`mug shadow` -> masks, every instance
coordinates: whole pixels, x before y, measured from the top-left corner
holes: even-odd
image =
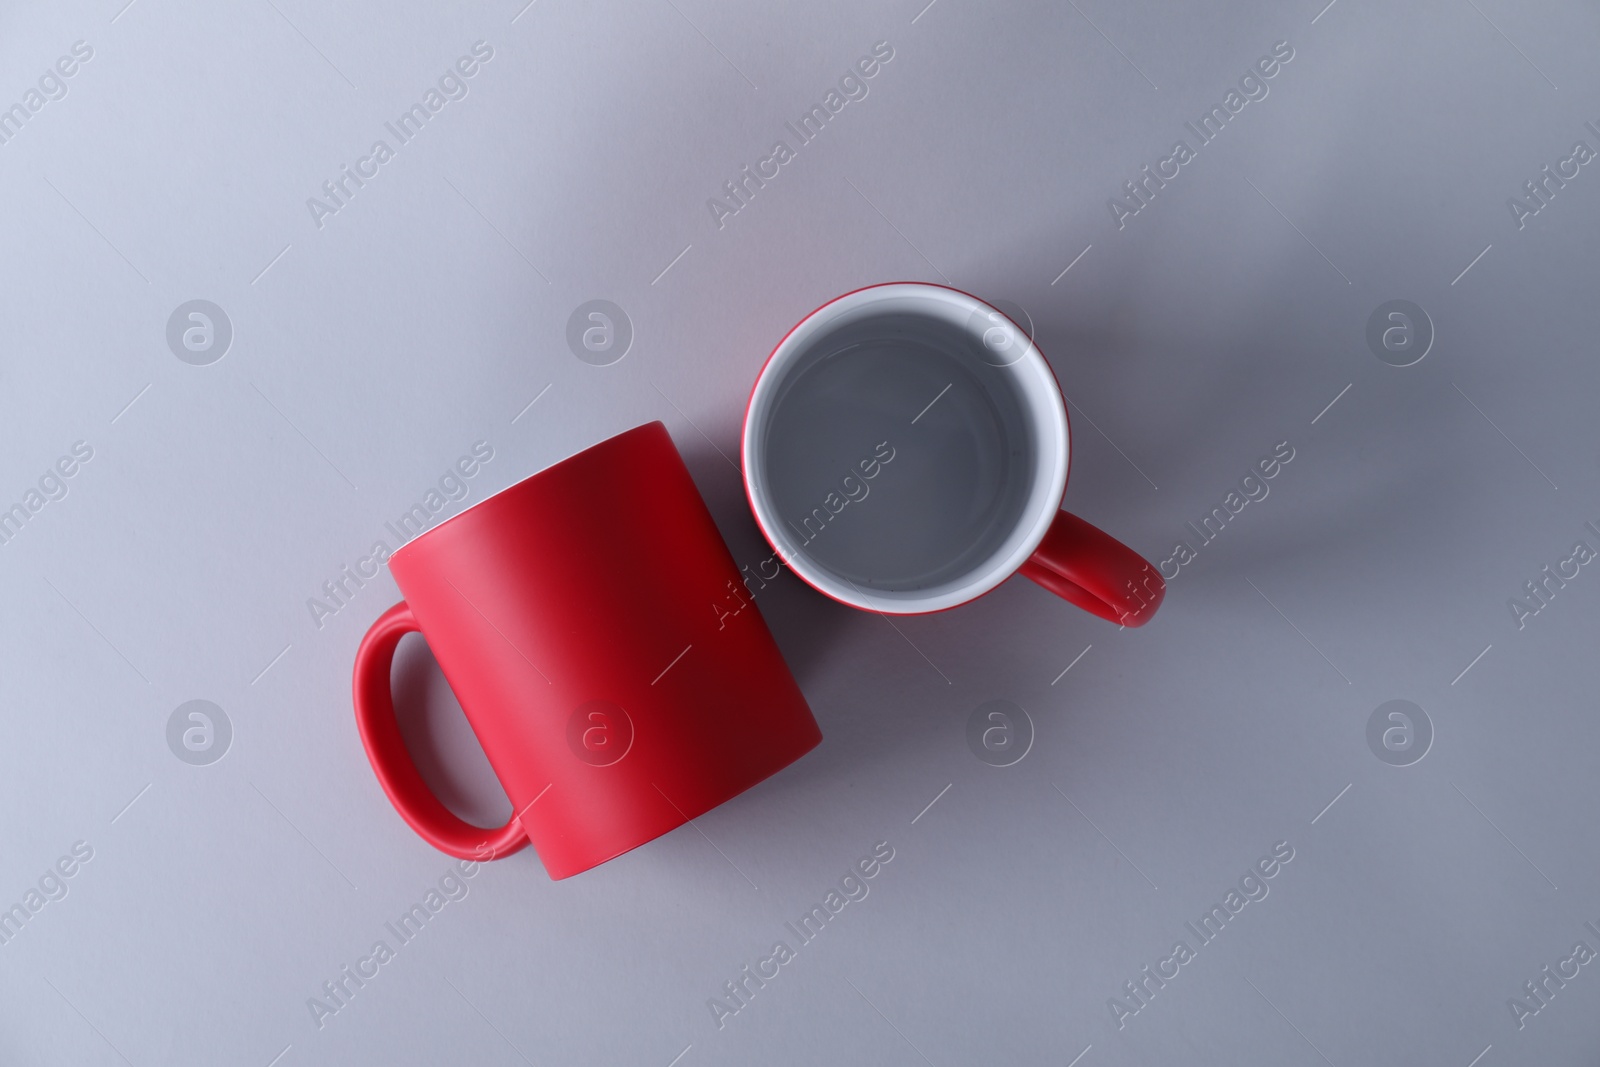
[[[1339,560],[1363,575],[1394,565],[1370,548],[1401,552],[1419,514],[1432,526],[1450,528],[1472,523],[1471,469],[1433,441],[1470,438],[1475,415],[1451,389],[1448,365],[1438,356],[1409,368],[1388,367],[1367,349],[1364,332],[1370,310],[1396,293],[1363,289],[1309,305],[1285,299],[1278,278],[1308,278],[1304,248],[1265,229],[1239,236],[1253,279],[1186,325],[1178,320],[1216,296],[1211,283],[1178,297],[1190,303],[1152,323],[1152,294],[1172,289],[1174,275],[1159,250],[1117,261],[1089,299],[1069,296],[1016,269],[991,263],[982,285],[955,283],[989,302],[1024,307],[1035,338],[1068,396],[1075,454],[1065,505],[1157,561],[1279,441],[1294,445],[1300,465],[1281,474],[1263,506],[1271,511],[1204,553],[1200,565],[1211,579],[1304,582],[1307,562]],[[931,619],[895,620],[920,645],[922,632],[970,631],[969,654],[992,658],[983,686],[956,684],[938,695],[920,684],[927,665],[912,656],[876,667],[861,692],[831,695],[826,708],[813,707],[826,735],[823,748],[762,787],[789,802],[904,756],[946,745],[965,710],[995,695],[995,678],[1037,670],[1036,653],[992,636],[1021,615],[1040,618],[1047,595],[1015,577],[977,603]],[[830,601],[787,573],[758,603],[803,689],[810,693],[841,646],[877,620]],[[682,443],[722,530],[740,563],[770,555],[728,462],[698,439]],[[1049,624],[1064,641],[1097,641],[1105,625],[1062,604],[1062,622]],[[1063,242],[1042,234],[1011,262],[1036,265]],[[1168,598],[1202,595],[1215,584],[1171,583]],[[1356,392],[1314,425],[1312,419],[1348,382]],[[1339,197],[1325,186],[1319,210],[1328,218]],[[717,444],[736,456],[737,440]]]
[[[1453,391],[1440,353],[1409,368],[1387,367],[1366,347],[1366,315],[1393,292],[1333,300],[1310,309],[1287,300],[1267,280],[1304,274],[1305,249],[1257,230],[1238,239],[1254,245],[1237,258],[1262,263],[1256,283],[1198,311],[1211,294],[1174,294],[1192,305],[1153,312],[1150,294],[1173,288],[1171,268],[1155,258],[1125,258],[1098,286],[1093,300],[1074,299],[1002,270],[977,296],[1021,305],[1032,320],[1033,334],[1068,398],[1075,455],[1064,507],[1104,521],[1113,536],[1160,535],[1139,543],[1163,558],[1189,519],[1198,522],[1277,441],[1290,441],[1310,469],[1299,482],[1280,476],[1265,506],[1275,511],[1270,542],[1252,541],[1249,553],[1209,552],[1203,566],[1214,575],[1269,574],[1312,556],[1352,553],[1355,534],[1397,535],[1424,508],[1442,525],[1470,518],[1470,470],[1432,442],[1470,436],[1471,409]],[[1347,382],[1354,388],[1317,423],[1311,421]],[[1338,198],[1325,192],[1321,213],[1327,218]],[[1180,321],[1192,313],[1207,329],[1190,329]],[[1034,254],[1019,255],[1018,262],[1039,262],[1045,241]],[[1152,493],[1145,476],[1162,487]]]

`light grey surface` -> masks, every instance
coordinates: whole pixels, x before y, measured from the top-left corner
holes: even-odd
[[[1507,601],[1597,535],[1596,171],[1587,164],[1520,230],[1507,201],[1600,125],[1594,6],[1450,0],[1189,6],[932,4],[716,5],[704,0],[374,5],[69,1],[0,10],[0,104],[19,100],[80,39],[94,54],[0,149],[5,334],[0,495],[9,506],[81,440],[94,454],[1,550],[0,901],[19,901],[80,840],[93,854],[0,951],[0,1062],[28,1064],[672,1063],[1383,1064],[1591,1064],[1600,1053],[1600,972],[1590,963],[1519,1029],[1507,1001],[1600,927],[1595,704],[1600,577],[1587,565],[1520,627]],[[639,421],[666,420],[741,563],[766,558],[731,466],[745,394],[767,350],[803,314],[841,291],[894,278],[943,281],[1026,309],[1071,401],[1075,450],[1067,505],[1159,561],[1281,441],[1294,457],[1179,573],[1154,624],[1123,633],[1016,579],[965,609],[895,622],[835,606],[786,577],[759,600],[827,735],[802,763],[682,830],[574,880],[552,884],[529,852],[485,869],[320,1029],[306,1003],[449,870],[390,810],[359,750],[347,678],[358,637],[397,594],[384,574],[316,623],[307,605],[479,440],[494,447],[467,501]],[[423,651],[411,646],[398,672],[456,806],[485,821],[505,807]],[[880,840],[895,859],[720,1030],[707,1005]],[[319,229],[306,204],[481,39],[494,56]],[[232,322],[230,349],[207,366],[168,348],[168,317],[190,300],[211,300]],[[169,718],[190,700],[214,701],[232,725],[225,757],[201,766],[169,749]],[[1437,335],[1420,363],[1368,349],[1368,317],[1392,299],[1423,307]],[[785,130],[880,40],[895,54],[808,145]],[[1415,702],[1432,722],[1431,750],[1410,766],[1367,738],[1369,718],[1391,699]],[[1186,931],[1279,841],[1295,854],[1208,946]],[[1281,40],[1294,55],[1209,145],[1187,130]],[[593,299],[624,308],[633,330],[624,358],[569,349],[568,316]],[[706,202],[781,137],[795,156],[721,227]],[[1107,1002],[1184,938],[1195,957],[1119,1030]],[[1181,138],[1195,154],[1120,230],[1107,202]],[[1031,737],[1018,761],[983,749],[986,722]]]

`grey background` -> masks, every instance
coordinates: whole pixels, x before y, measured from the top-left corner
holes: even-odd
[[[1594,5],[1473,0],[1200,5],[718,4],[706,0],[354,5],[71,1],[0,8],[0,102],[9,107],[78,39],[95,54],[1,151],[0,496],[9,507],[80,438],[95,455],[0,553],[0,899],[9,907],[80,839],[94,855],[0,953],[0,1062],[36,1064],[671,1063],[1364,1064],[1592,1064],[1600,1053],[1600,975],[1589,965],[1520,1030],[1506,1002],[1600,923],[1595,704],[1600,580],[1588,566],[1520,630],[1506,602],[1598,523],[1594,165],[1519,231],[1505,203],[1600,121]],[[398,595],[386,573],[318,628],[305,604],[479,439],[495,447],[467,503],[632,424],[665,419],[740,562],[766,558],[731,463],[747,388],[771,344],[816,304],[863,283],[938,280],[1026,309],[1073,405],[1075,459],[1065,504],[1157,561],[1280,440],[1296,457],[1177,579],[1152,626],[1120,632],[1018,579],[959,611],[888,622],[828,603],[786,576],[760,600],[827,739],[797,766],[667,837],[569,882],[549,882],[531,851],[489,866],[320,1030],[305,1003],[448,870],[389,808],[363,758],[349,707],[349,668],[360,634]],[[486,822],[507,807],[423,647],[410,638],[396,674],[416,746],[457,810]],[[870,889],[720,1030],[706,1004],[879,840],[896,850]],[[791,164],[720,230],[704,204],[881,39],[896,56]],[[321,230],[305,204],[480,38],[495,58]],[[1280,840],[1296,850],[1270,887],[1119,1031],[1107,1005]],[[1106,204],[1281,39],[1296,57],[1121,231]],[[1421,363],[1396,369],[1367,349],[1367,316],[1393,298],[1423,306],[1438,335]],[[567,316],[593,298],[624,307],[635,331],[625,359],[595,367],[567,350]],[[1023,706],[1036,733],[1024,759],[997,769],[967,748],[968,716],[991,699]],[[1391,767],[1367,748],[1367,718],[1392,698],[1425,708],[1435,733],[1426,759]],[[225,358],[193,367],[166,347],[167,316],[192,298],[216,302],[234,327]],[[190,699],[214,700],[234,727],[225,758],[193,767],[167,749],[168,716]]]

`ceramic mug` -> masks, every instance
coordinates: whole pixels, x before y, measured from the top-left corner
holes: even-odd
[[[809,314],[776,345],[754,384],[744,422],[741,468],[755,519],[778,555],[803,581],[840,603],[891,615],[941,611],[974,600],[1018,572],[1091,613],[1127,626],[1146,624],[1164,599],[1164,583],[1158,571],[1130,548],[1061,508],[1071,456],[1068,414],[1054,372],[1027,334],[1000,312],[968,293],[929,283],[894,283],[863,288],[838,297]]]
[[[404,598],[372,624],[356,655],[352,693],[359,730],[372,767],[394,807],[417,834],[450,855],[472,860],[506,856],[532,842],[552,879],[576,874],[678,827],[793,762],[821,742],[821,732],[758,611],[719,614],[715,607],[742,578],[665,427],[656,421],[606,440],[481,501],[407,543],[388,559]],[[511,803],[514,815],[502,828],[477,828],[454,815],[428,789],[405,747],[393,710],[390,669],[399,638],[414,630],[424,635]]]

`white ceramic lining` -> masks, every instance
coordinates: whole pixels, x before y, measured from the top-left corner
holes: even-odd
[[[984,594],[1012,575],[1035,552],[1059,509],[1066,482],[1069,459],[1069,432],[1064,402],[1054,375],[1040,351],[1017,329],[1022,354],[994,372],[1006,374],[1015,387],[1030,427],[1036,451],[1033,476],[1021,517],[1012,531],[983,563],[958,578],[926,589],[900,591],[866,590],[836,575],[807,556],[778,514],[768,491],[764,459],[768,423],[788,373],[815,342],[842,326],[884,313],[914,314],[933,318],[971,333],[981,346],[983,329],[1001,313],[968,294],[938,286],[915,283],[899,283],[858,290],[821,307],[800,323],[775,349],[753,389],[743,434],[742,461],[746,488],[757,522],[784,562],[806,582],[832,598],[859,608],[897,614],[925,613],[953,607]]]

